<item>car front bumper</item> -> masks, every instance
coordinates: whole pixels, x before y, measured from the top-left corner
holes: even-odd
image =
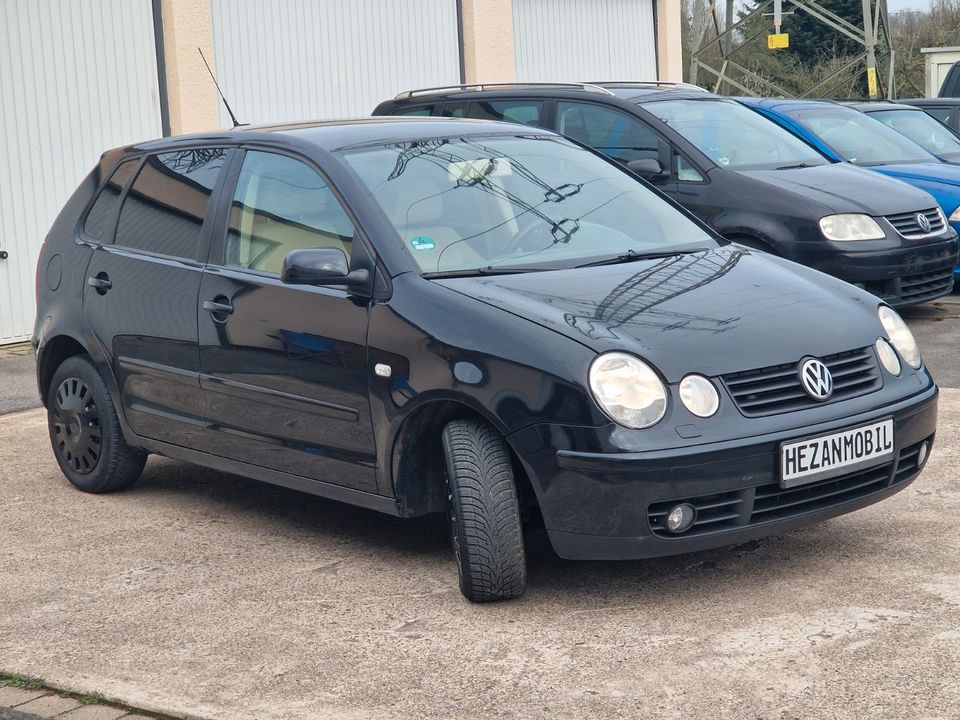
[[[580,430],[550,426],[530,426],[511,437],[533,483],[551,542],[557,554],[566,559],[632,559],[671,555],[733,544],[797,528],[864,507],[900,491],[916,478],[923,466],[918,457],[921,443],[927,442],[928,456],[935,435],[938,391],[934,384],[912,397],[865,412],[814,425],[756,437],[663,450],[622,453],[584,452],[563,448]],[[782,442],[854,427],[889,417],[893,417],[895,453],[880,465],[785,490],[779,487],[779,447]],[[671,535],[661,524],[667,508],[686,501],[698,508],[698,516],[721,519],[695,526],[682,535]]]
[[[929,301],[947,294],[953,289],[954,275],[957,266],[958,250],[956,237],[950,237],[940,241],[911,247],[906,245],[896,249],[875,250],[840,250],[811,264],[817,269],[862,287],[894,307],[902,307]]]

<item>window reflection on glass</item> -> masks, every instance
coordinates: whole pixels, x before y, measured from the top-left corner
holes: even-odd
[[[828,163],[818,152],[786,130],[749,109],[734,102],[722,100],[672,100],[649,103],[644,107],[673,128],[719,166],[735,170],[771,169],[801,165],[823,165]]]
[[[937,154],[955,154],[960,153],[960,137],[935,119],[923,111],[907,110],[891,110],[871,113],[870,117],[875,118],[913,141],[930,152]]]
[[[210,196],[226,160],[225,150],[218,148],[186,150],[149,156],[144,163],[123,203],[117,227],[116,244],[132,248],[180,258],[197,259],[201,231]]]
[[[101,191],[89,212],[83,226],[83,231],[90,239],[108,241],[103,236],[117,201],[123,189],[137,168],[138,161],[127,161],[119,165]]]
[[[394,226],[406,249],[424,272],[485,268],[571,267],[617,253],[669,251],[692,247],[716,247],[711,236],[635,179],[606,160],[555,135],[510,136],[500,135],[428,140],[352,149],[341,153]]]
[[[601,152],[606,155],[625,164],[636,159],[658,159],[658,137],[651,128],[641,121],[611,108],[583,103],[567,102],[559,102],[557,107],[559,132]]]
[[[503,100],[501,101],[473,101],[470,105],[469,114],[470,118],[510,122],[525,125],[542,126],[542,118],[543,102],[524,100]]]
[[[284,258],[291,250],[313,248],[336,248],[342,250],[349,260],[354,232],[353,225],[331,190],[317,172],[301,161],[278,154],[252,151],[246,153],[232,203],[226,247],[225,264],[275,274],[281,273]]]

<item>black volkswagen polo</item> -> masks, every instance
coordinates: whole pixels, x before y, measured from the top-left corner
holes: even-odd
[[[541,517],[553,546],[565,558],[642,558],[708,548],[787,530],[863,507],[901,490],[917,476],[932,450],[938,393],[907,327],[892,309],[861,289],[790,261],[728,243],[669,199],[614,163],[547,130],[476,121],[396,119],[261,128],[151,142],[109,152],[68,202],[47,237],[38,262],[37,372],[55,456],[66,477],[82,491],[103,492],[123,488],[138,478],[151,452],[405,517],[447,512],[463,594],[476,602],[515,597],[525,587],[524,521]]]

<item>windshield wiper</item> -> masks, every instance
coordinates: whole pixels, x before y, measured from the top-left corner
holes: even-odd
[[[580,268],[597,266],[618,264],[640,260],[668,258],[682,255],[693,254],[706,251],[709,248],[695,248],[691,249],[667,250],[641,253],[631,250],[619,255],[575,266],[576,268]]]
[[[487,276],[539,272],[554,269],[549,267],[521,267],[517,266],[513,267],[509,266],[504,267],[486,266],[485,267],[443,271],[425,272],[421,274],[421,277],[428,279]]]
[[[799,163],[786,165],[777,167],[776,170],[780,170],[799,169],[803,168],[816,167],[813,165],[802,162]]]

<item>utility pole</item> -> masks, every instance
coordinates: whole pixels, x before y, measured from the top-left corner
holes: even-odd
[[[865,60],[868,92],[870,100],[877,100],[879,96],[879,91],[877,77],[876,54],[876,37],[874,33],[874,26],[871,0],[862,0],[862,6],[864,29],[864,41],[866,56]]]

